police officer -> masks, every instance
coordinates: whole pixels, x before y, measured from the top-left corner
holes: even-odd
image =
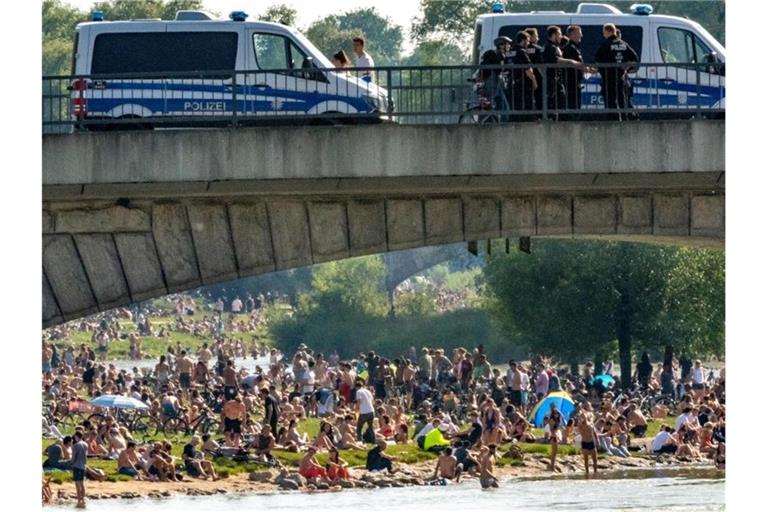
[[[502,95],[506,94],[506,88],[503,82],[504,78],[502,69],[480,69],[480,78],[485,82],[485,93],[487,97],[493,98],[497,108],[502,108],[502,103],[501,99]],[[503,36],[499,36],[494,41],[495,49],[486,51],[481,58],[480,64],[484,66],[500,66],[504,64],[512,45],[512,41],[509,37]]]
[[[579,69],[566,69],[564,72],[564,81],[566,93],[566,109],[581,109],[581,95],[582,87],[581,83],[584,77],[584,72]],[[562,50],[563,57],[577,62],[584,63],[581,51],[581,43],[583,36],[581,27],[577,25],[572,25],[567,27],[566,32],[569,40]]]
[[[544,49],[543,58],[545,64],[554,64],[560,66],[567,66],[576,68],[582,70],[586,69],[583,62],[564,58],[560,46],[562,35],[560,27],[554,25],[547,27],[547,44]],[[566,92],[563,77],[563,70],[559,67],[550,67],[546,69],[547,78],[546,89],[548,109],[552,110],[557,117],[557,110],[566,108]]]
[[[531,63],[534,64],[533,70],[538,84],[542,84],[542,78],[541,69],[536,67],[535,65],[544,63],[543,62],[543,48],[538,45],[539,39],[538,29],[534,28],[526,28],[525,31],[529,37],[529,42],[527,50]],[[538,111],[542,109],[542,88],[538,87],[535,91],[534,95],[535,103],[535,107]]]
[[[510,59],[508,62],[521,67],[513,69],[512,76],[512,98],[513,110],[517,111],[528,110],[534,110],[534,101],[535,91],[539,88],[539,84],[531,64],[530,56],[528,52],[529,42],[529,34],[524,31],[520,31],[516,36],[514,45],[509,55]]]
[[[597,64],[615,64],[620,66],[608,67],[597,67],[602,79],[601,93],[607,109],[628,108],[627,98],[626,81],[630,63],[638,62],[638,57],[635,51],[624,41],[619,36],[617,27],[611,23],[603,25],[603,35],[605,39],[597,51],[594,59]],[[622,119],[621,112],[618,119]]]

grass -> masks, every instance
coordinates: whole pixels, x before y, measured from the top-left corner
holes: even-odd
[[[178,340],[182,348],[195,353],[201,348],[203,343],[210,342],[210,337],[199,337],[186,333],[170,331],[170,337],[164,338],[149,336],[141,337],[141,347],[144,358],[156,358],[167,352],[169,346],[175,347]],[[60,349],[70,345],[76,350],[82,343],[95,349],[95,343],[91,343],[93,333],[76,331],[72,330],[68,338],[54,342]],[[110,341],[108,344],[107,359],[129,359],[130,343],[128,339]],[[262,327],[254,331],[234,334],[232,338],[242,338],[246,342],[250,342],[253,336],[259,337],[259,341],[271,344],[266,328]],[[152,317],[153,330],[158,331],[162,325],[171,326],[175,323],[175,317]],[[121,330],[133,330],[136,325],[132,322],[123,320],[119,322]],[[237,320],[247,320],[248,315],[236,315]],[[201,319],[204,314],[198,313],[190,318]]]

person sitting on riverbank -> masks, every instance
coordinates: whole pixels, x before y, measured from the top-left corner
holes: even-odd
[[[394,463],[397,459],[385,453],[388,444],[383,440],[377,440],[375,447],[368,451],[366,461],[366,469],[369,471],[381,471],[386,470],[391,474],[396,472],[397,470]]]
[[[136,452],[136,443],[133,441],[129,441],[124,449],[120,453],[117,460],[118,470],[118,474],[133,477],[138,480],[142,480],[141,469],[139,458]]]
[[[447,447],[438,458],[437,461],[432,478],[437,479],[453,480],[458,478],[461,472],[461,469],[451,447]]]
[[[320,465],[316,458],[317,451],[312,445],[308,449],[306,454],[300,463],[298,472],[302,476],[313,482],[320,480],[329,481],[328,475],[324,467]]]
[[[184,446],[183,451],[183,456],[185,465],[185,469],[190,477],[198,477],[205,480],[210,477],[214,482],[219,479],[211,462],[206,460],[203,452],[199,451],[196,447],[201,441],[200,436],[193,435],[189,443]]]
[[[347,462],[339,456],[339,451],[335,448],[331,448],[329,451],[329,456],[326,464],[327,474],[332,484],[337,484],[339,480],[349,480],[350,476]]]
[[[71,456],[72,436],[66,436],[62,439],[58,440],[53,444],[49,445],[45,450],[44,453],[47,457],[43,464],[43,470],[56,470],[69,471],[71,467]]]
[[[647,431],[648,423],[646,418],[638,408],[636,403],[630,403],[626,417],[630,431],[634,435],[639,438],[644,437]]]
[[[671,453],[672,454],[676,453],[677,449],[677,442],[672,433],[675,431],[669,426],[665,425],[661,427],[659,433],[654,438],[651,443],[651,449],[652,453],[657,454]]]

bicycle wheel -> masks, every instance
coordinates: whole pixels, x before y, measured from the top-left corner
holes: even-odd
[[[217,419],[209,418],[201,423],[198,427],[202,435],[203,434],[208,434],[215,435],[221,432],[221,423]]]
[[[76,426],[80,425],[85,419],[80,413],[69,413],[64,415],[59,419],[58,424],[68,430],[74,430]]]
[[[166,420],[163,425],[162,429],[164,434],[169,435],[183,435],[187,433],[189,429],[187,422],[182,418],[178,417],[174,417]]]
[[[161,429],[160,423],[154,418],[150,416],[142,415],[135,418],[131,426],[131,431],[134,436],[145,442],[157,436]]]

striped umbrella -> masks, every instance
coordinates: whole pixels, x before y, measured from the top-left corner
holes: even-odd
[[[93,399],[90,403],[95,406],[105,408],[128,409],[148,409],[148,406],[142,402],[133,398],[119,395],[103,395]]]

